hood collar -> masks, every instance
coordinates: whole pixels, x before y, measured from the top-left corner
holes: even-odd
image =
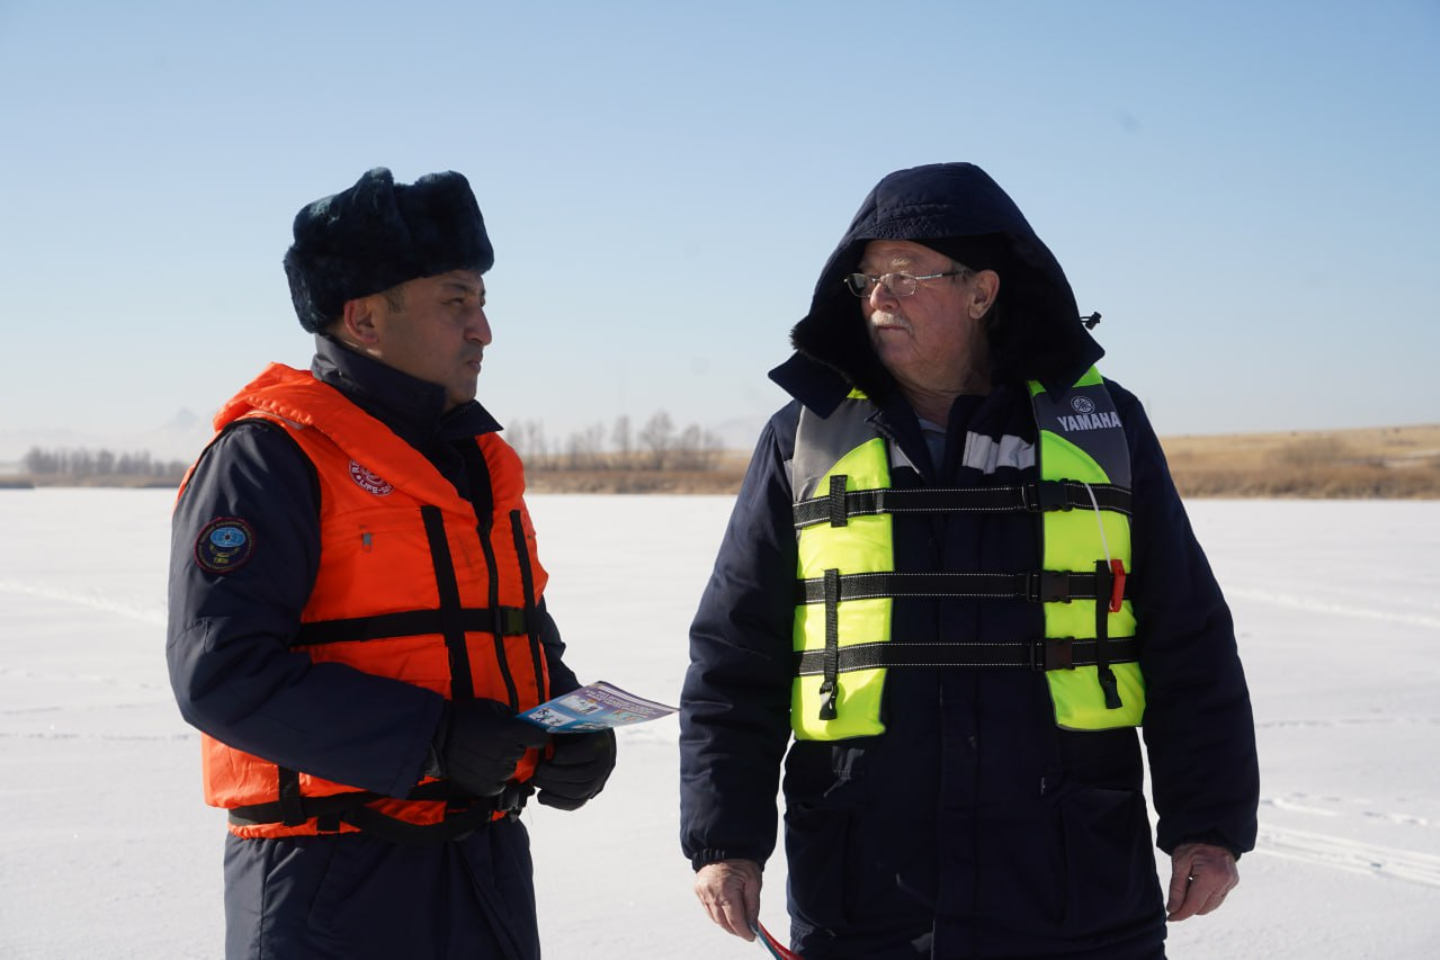
[[[1072,290],[1057,260],[1035,233],[1013,200],[978,165],[946,162],[897,171],[883,178],[865,199],[819,276],[808,313],[791,331],[791,342],[799,356],[772,372],[772,379],[796,396],[797,377],[808,380],[828,395],[839,384],[857,387],[878,398],[895,390],[895,382],[873,353],[857,299],[843,287],[842,277],[855,269],[865,245],[872,240],[903,240],[933,246],[943,252],[958,249],[984,250],[989,263],[965,265],[993,269],[1001,276],[1000,318],[990,334],[995,383],[1038,379],[1050,390],[1065,390],[1105,353],[1081,323]]]

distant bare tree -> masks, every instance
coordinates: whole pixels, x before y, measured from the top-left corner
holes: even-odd
[[[117,473],[128,476],[139,476],[152,475],[152,468],[151,455],[148,450],[132,454],[120,454],[117,465]]]
[[[683,431],[675,445],[676,453],[674,465],[676,469],[706,471],[714,469],[718,464],[723,446],[718,436],[693,423]]]
[[[81,448],[61,451],[61,471],[63,475],[79,478],[92,476],[95,471],[95,456],[91,451]]]
[[[673,423],[667,412],[659,411],[650,418],[638,435],[639,445],[648,452],[647,464],[651,469],[662,470],[666,467],[668,454],[672,444]]]
[[[189,466],[180,461],[163,462],[154,460],[148,451],[118,455],[107,449],[96,451],[83,448],[48,450],[33,446],[22,459],[25,470],[31,475],[75,479],[120,476],[164,478],[180,478]]]
[[[620,468],[630,468],[632,464],[632,455],[634,451],[634,442],[629,415],[623,414],[616,419],[611,435],[612,447],[618,455],[619,464]]]
[[[605,466],[603,452],[605,430],[602,424],[597,422],[576,433],[571,435],[567,443],[567,468],[573,470],[582,470],[601,469]]]
[[[539,421],[517,421],[513,428],[507,431],[507,440],[524,462],[528,469],[537,470],[552,468],[554,464],[549,460],[550,450],[545,437],[543,424]]]

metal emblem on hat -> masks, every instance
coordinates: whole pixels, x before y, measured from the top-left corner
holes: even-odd
[[[232,517],[218,517],[206,524],[197,537],[194,552],[196,562],[202,569],[214,574],[227,574],[244,565],[253,555],[255,540],[252,529],[246,521]]]
[[[386,496],[394,491],[393,485],[352,459],[349,465],[350,476],[361,488],[376,496]]]
[[[1070,404],[1073,410],[1080,414],[1089,414],[1094,412],[1095,408],[1095,403],[1089,397],[1083,396],[1076,396],[1071,398]]]

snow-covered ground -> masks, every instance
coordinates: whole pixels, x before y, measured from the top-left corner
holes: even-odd
[[[1219,913],[1172,927],[1170,955],[1199,958],[1434,958],[1440,947],[1440,503],[1197,501],[1189,510],[1235,611],[1257,716],[1263,773],[1260,846],[1241,862],[1242,884]],[[0,491],[0,958],[207,958],[220,956],[222,815],[200,801],[197,736],[177,717],[162,662],[170,492],[106,490]],[[620,732],[620,764],[602,797],[575,815],[535,807],[526,816],[534,838],[543,936],[547,957],[759,957],[759,949],[719,933],[692,899],[690,870],[677,849],[676,722],[673,718]],[[533,497],[543,559],[553,575],[549,601],[572,648],[568,659],[584,679],[607,679],[652,698],[674,702],[686,666],[686,630],[728,515],[729,497]],[[769,869],[762,918],[772,930],[784,931],[783,862]]]

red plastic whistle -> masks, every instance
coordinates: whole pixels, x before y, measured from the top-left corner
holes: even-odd
[[[1111,559],[1110,564],[1113,577],[1111,595],[1108,608],[1111,613],[1120,613],[1124,592],[1125,583],[1127,575],[1121,560],[1117,559]]]

